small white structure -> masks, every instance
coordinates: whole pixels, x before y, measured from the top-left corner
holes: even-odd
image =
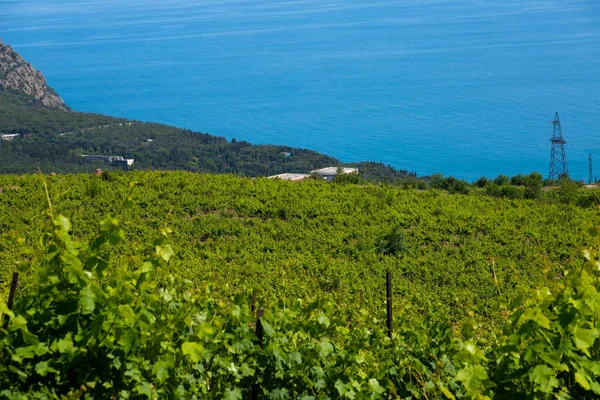
[[[1,139],[6,140],[10,140],[14,139],[14,138],[19,136],[19,134],[2,134],[1,137]]]
[[[114,162],[112,161],[116,159],[120,156],[114,156],[94,155],[86,155],[82,154],[81,157],[93,161],[107,161],[111,163]]]
[[[301,181],[306,179],[311,176],[307,174],[291,173],[285,173],[276,175],[272,176],[269,176],[268,179],[278,179],[292,181],[294,182]]]
[[[126,159],[121,156],[116,156],[94,155],[86,155],[82,154],[81,157],[93,161],[108,161],[109,163],[113,163],[120,166],[129,166],[133,165],[135,159]]]
[[[327,167],[325,168],[319,169],[311,171],[311,174],[316,174],[327,180],[333,180],[338,173],[339,168],[343,174],[358,174],[358,168],[338,167]]]

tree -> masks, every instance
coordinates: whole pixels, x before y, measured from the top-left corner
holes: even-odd
[[[525,185],[524,180],[524,178],[522,174],[517,174],[512,177],[510,181],[511,185],[518,186],[523,186]]]
[[[484,176],[482,176],[473,183],[474,186],[476,187],[483,188],[487,186],[490,181]]]
[[[357,184],[361,181],[360,177],[358,173],[344,173],[343,169],[340,167],[338,167],[337,172],[333,180],[334,183],[343,184]]]
[[[395,226],[391,232],[384,236],[380,238],[377,242],[377,251],[384,255],[395,255],[406,250],[407,249],[403,233],[401,231],[401,226]]]
[[[541,195],[543,183],[543,179],[542,175],[537,172],[533,172],[527,175],[522,178],[523,184],[526,188],[524,197],[527,199],[538,199]]]
[[[575,202],[577,198],[578,194],[579,188],[578,184],[569,178],[565,176],[560,178],[559,183],[558,193],[559,201],[564,204],[571,204]]]
[[[524,196],[524,191],[521,187],[506,184],[502,186],[501,185],[500,190],[501,196],[505,198],[512,199],[522,199]]]
[[[446,180],[446,189],[449,193],[454,194],[458,193],[459,194],[468,194],[470,189],[469,185],[466,181],[452,177],[448,177]]]
[[[493,197],[501,197],[502,195],[501,188],[499,185],[492,181],[486,186],[485,190],[487,195]]]
[[[510,181],[509,177],[502,174],[500,174],[494,179],[494,183],[495,183],[500,186],[504,185],[509,183]]]
[[[446,189],[446,181],[444,177],[441,173],[436,173],[431,176],[431,180],[430,182],[431,188],[438,189]]]

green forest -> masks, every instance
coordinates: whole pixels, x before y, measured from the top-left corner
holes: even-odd
[[[82,158],[80,154],[109,155],[135,159],[132,169],[182,170],[213,173],[232,173],[242,176],[266,176],[289,172],[307,173],[318,168],[342,165],[339,160],[313,151],[286,146],[264,145],[253,145],[244,141],[228,140],[224,138],[160,124],[135,121],[95,114],[66,111],[44,107],[34,99],[24,94],[3,90],[0,86],[0,134],[19,134],[12,141],[0,140],[0,173],[36,173],[37,171],[63,173],[90,172],[96,169],[116,169],[107,162],[91,162]],[[364,162],[352,164],[364,171],[363,177],[370,180],[393,181],[410,175],[407,171],[400,171],[380,163]]]
[[[183,172],[106,172],[101,175],[0,175],[0,273],[3,322],[0,328],[0,398],[165,398],[372,399],[383,398],[444,399],[592,399],[600,397],[600,261],[598,251],[600,217],[593,194],[566,180],[548,192],[541,190],[541,177],[532,176],[470,185],[465,195],[450,188],[456,181],[434,175],[427,190],[404,186],[312,180],[296,182]],[[387,334],[385,276],[389,270],[393,278],[393,330]],[[513,198],[489,193],[491,186],[519,188],[524,195]],[[12,272],[18,271],[20,281],[11,311],[7,305]]]

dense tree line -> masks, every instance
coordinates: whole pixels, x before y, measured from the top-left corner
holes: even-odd
[[[534,172],[527,175],[518,174],[512,177],[505,176],[501,174],[494,178],[481,177],[470,184],[466,181],[452,177],[444,177],[441,173],[419,180],[410,177],[401,181],[404,186],[422,189],[430,188],[444,190],[452,194],[462,194],[485,195],[496,198],[519,199],[536,200],[548,203],[571,204],[587,207],[600,204],[600,197],[597,190],[583,189],[583,183],[573,180],[565,175],[558,180],[544,180],[541,174]]]
[[[339,160],[313,151],[286,146],[264,145],[253,145],[244,141],[238,141],[155,123],[146,123],[88,113],[70,112],[43,107],[38,101],[24,94],[0,90],[0,134],[19,134],[18,138],[11,141],[0,141],[0,173],[28,173],[38,171],[64,173],[92,171],[96,168],[111,169],[111,164],[97,162],[91,163],[81,158],[80,154],[93,154],[121,156],[135,159],[132,169],[161,169],[216,173],[232,173],[244,176],[262,176],[290,172],[304,173],[317,168],[340,165]],[[408,175],[407,171],[400,171],[380,163],[357,163],[365,179],[392,182]]]

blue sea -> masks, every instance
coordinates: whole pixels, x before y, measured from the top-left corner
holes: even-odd
[[[536,172],[548,175],[553,113],[560,112],[570,173],[575,180],[588,178],[588,152],[594,155],[600,176],[600,0],[402,0],[196,0],[0,0],[0,37],[35,66],[73,109],[164,123],[254,143],[273,143],[313,149],[347,161],[376,160],[425,175],[437,172],[472,180],[482,176]]]

